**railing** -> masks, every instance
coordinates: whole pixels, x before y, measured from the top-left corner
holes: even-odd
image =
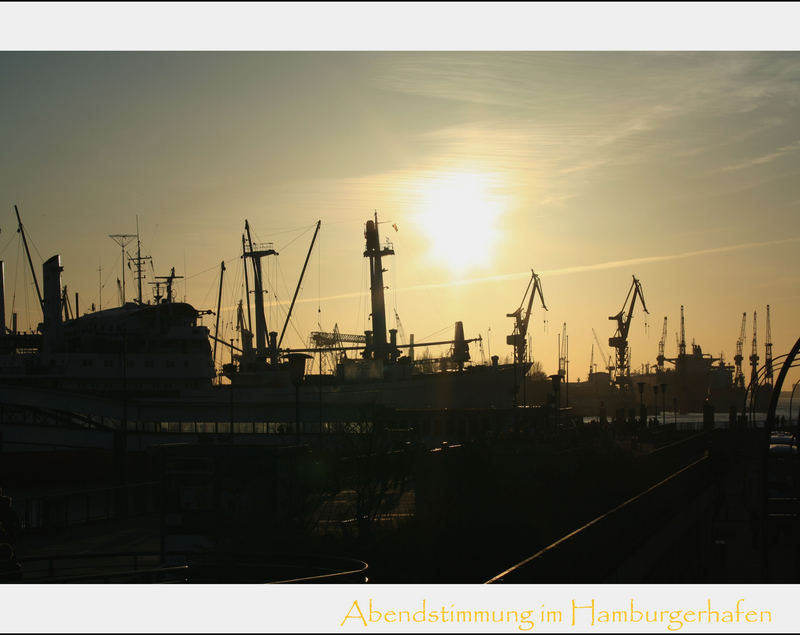
[[[162,554],[157,552],[105,553],[19,558],[23,576],[17,583],[292,583],[364,583],[368,581],[367,575],[368,565],[363,561],[341,557],[300,554],[210,554],[191,552],[171,552],[164,555],[165,561],[178,563],[166,565],[161,562]]]
[[[600,582],[614,580],[621,563],[644,546],[649,538],[665,527],[666,520],[686,511],[687,507],[708,480],[709,460],[706,455],[692,462],[656,484],[492,578],[486,583],[527,583]],[[647,554],[649,560],[655,561],[668,546],[660,545]]]
[[[114,518],[140,516],[155,513],[158,509],[159,482],[147,482],[137,484],[93,489],[38,496],[16,497],[13,506],[19,517],[21,530],[43,530],[60,529],[100,521],[107,521]]]

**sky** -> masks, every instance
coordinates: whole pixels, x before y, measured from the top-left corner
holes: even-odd
[[[376,213],[397,255],[385,259],[389,324],[419,341],[449,338],[456,320],[463,320],[466,337],[483,337],[483,351],[472,345],[473,360],[512,354],[505,340],[533,269],[540,277],[548,312],[536,300],[529,329],[534,357],[548,374],[557,371],[558,336],[567,323],[570,379],[586,378],[591,356],[602,367],[592,328],[608,353],[615,325],[607,318],[621,311],[634,275],[641,281],[649,316],[637,306],[629,334],[633,370],[655,363],[663,321],[667,316],[666,356],[675,356],[681,304],[685,311],[687,341],[732,364],[743,312],[747,313],[745,357],[750,355],[754,311],[758,314],[758,353],[764,359],[766,307],[769,303],[775,356],[786,353],[796,341],[800,294],[800,53],[780,51],[443,50],[77,51],[10,50],[0,54],[0,259],[5,260],[6,319],[14,308],[24,329],[36,326],[35,293],[20,246],[13,206],[18,204],[39,276],[42,262],[58,252],[71,298],[78,291],[80,311],[119,304],[116,279],[126,270],[126,296],[132,298],[135,285],[110,234],[140,233],[143,254],[153,256],[143,295],[153,297],[148,283],[176,268],[178,297],[202,309],[216,310],[220,262],[225,261],[221,337],[234,337],[234,307],[242,295],[241,238],[246,218],[257,242],[272,242],[280,256],[265,260],[269,329],[280,330],[318,219],[322,223],[284,344],[304,348],[311,330],[359,333],[370,326],[363,224]],[[214,330],[213,315],[202,320]]]

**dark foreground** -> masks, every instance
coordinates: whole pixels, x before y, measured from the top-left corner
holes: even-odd
[[[431,422],[409,412],[368,426],[324,435],[271,435],[268,442],[245,444],[230,436],[187,437],[187,443],[151,446],[147,451],[105,450],[11,453],[2,454],[2,480],[21,525],[12,542],[18,567],[6,567],[8,582],[260,582],[271,581],[443,583],[529,583],[586,582],[651,583],[798,582],[798,552],[789,539],[797,529],[796,454],[783,463],[768,455],[766,432],[752,429],[680,432],[669,426],[550,423],[532,414],[502,424],[468,415]]]

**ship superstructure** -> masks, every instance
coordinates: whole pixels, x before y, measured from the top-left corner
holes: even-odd
[[[214,375],[208,328],[198,323],[201,313],[188,303],[174,301],[173,283],[177,277],[173,268],[168,276],[156,277],[153,302],[145,303],[142,297],[142,268],[137,267],[137,301],[123,302],[121,306],[79,314],[76,300],[75,314],[71,314],[67,302],[66,287],[62,287],[60,255],[54,255],[43,263],[41,292],[30,258],[31,271],[40,300],[43,320],[34,334],[17,334],[15,325],[11,330],[4,329],[0,342],[3,352],[2,376],[5,384],[23,384],[47,389],[112,396],[178,396],[187,392],[209,388]],[[142,257],[137,233],[137,251],[136,260],[139,264],[148,257]],[[24,231],[20,222],[20,232],[24,238]]]
[[[340,333],[337,325],[332,332],[315,332],[310,335],[308,348],[298,349],[281,348],[277,331],[267,332],[265,324],[259,316],[263,311],[259,258],[278,255],[270,245],[255,246],[248,237],[243,240],[243,260],[251,266],[245,270],[247,281],[252,274],[255,287],[256,335],[249,330],[249,304],[240,303],[236,313],[241,345],[234,353],[232,363],[223,365],[223,374],[231,383],[240,399],[280,403],[296,399],[336,405],[382,405],[405,408],[510,407],[530,363],[520,359],[514,364],[499,365],[495,358],[492,365],[472,364],[469,344],[481,339],[465,337],[462,322],[455,322],[452,339],[432,342],[415,342],[412,333],[407,344],[398,342],[398,328],[388,328],[384,289],[385,257],[394,255],[394,246],[388,241],[381,242],[377,213],[365,223],[363,256],[369,260],[371,328],[358,335]],[[324,355],[332,360],[328,373],[306,373],[306,359]],[[416,358],[415,349],[433,346],[448,346],[448,354],[438,358]],[[264,342],[260,353],[258,341]]]

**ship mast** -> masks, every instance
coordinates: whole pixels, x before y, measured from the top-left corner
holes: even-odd
[[[312,239],[298,282],[295,292],[293,297],[278,341],[277,346],[280,347],[287,327],[302,283],[309,259],[311,255],[315,241],[321,225],[321,220],[318,220]]]
[[[213,363],[216,373],[216,359],[217,343],[219,336],[219,323],[221,308],[221,304],[225,264],[222,260],[220,268],[220,279],[218,299],[217,308],[215,330],[215,337],[213,351]]]
[[[136,257],[129,257],[129,261],[135,262],[135,272],[137,280],[138,302],[141,306],[143,304],[142,283],[143,276],[142,269],[143,261],[150,260],[152,265],[152,258],[149,256],[141,256],[141,245],[139,229],[138,214],[136,218],[137,232],[136,237],[137,249],[137,253]]]
[[[372,318],[372,343],[367,336],[367,346],[365,350],[365,355],[386,361],[390,358],[386,337],[386,318],[383,274],[382,257],[395,254],[391,244],[381,248],[379,237],[377,213],[375,211],[374,220],[368,220],[365,229],[366,249],[363,256],[369,258],[370,266],[370,279]]]
[[[249,282],[246,261],[244,261],[245,264],[244,269],[245,291],[247,311],[247,328],[252,334],[252,323],[250,307],[250,295]],[[244,259],[247,253],[244,234],[242,234],[242,258]]]
[[[122,283],[121,290],[121,306],[125,304],[126,295],[125,294],[126,289],[125,284],[125,276],[124,272],[125,260],[125,248],[133,238],[138,238],[138,235],[122,234],[109,235],[109,237],[117,243],[121,248]]]
[[[23,225],[22,224],[18,210],[17,205],[14,205],[14,207],[18,222],[18,231],[21,235],[24,247],[34,282],[41,309],[44,316],[44,304],[38,281],[32,262],[30,252],[28,247]]]
[[[272,243],[253,245],[248,221],[246,220],[245,225],[248,247],[243,256],[251,259],[253,264],[256,318],[256,356],[265,358],[267,354],[267,327],[264,308],[261,257],[279,254],[272,247]],[[276,351],[271,351],[274,355]]]

